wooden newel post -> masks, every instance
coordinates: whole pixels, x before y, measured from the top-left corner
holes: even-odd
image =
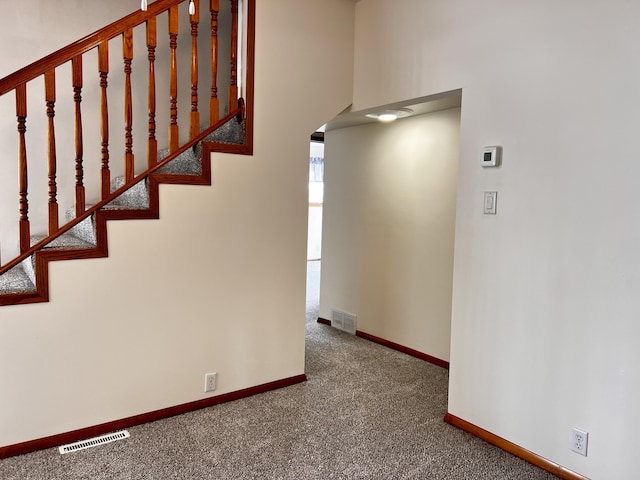
[[[211,92],[209,106],[209,120],[210,126],[216,123],[219,118],[219,101],[217,91],[217,74],[218,52],[218,17],[220,5],[220,0],[210,0],[211,30],[211,44],[210,51],[211,57],[210,61],[211,65]]]
[[[198,109],[198,75],[199,71],[198,66],[198,27],[200,19],[200,9],[199,0],[194,0],[195,8],[195,13],[190,16],[192,41],[191,58],[191,105],[190,128],[190,138],[194,138],[199,134],[200,128],[200,115]]]
[[[179,147],[179,129],[177,120],[178,116],[177,103],[178,88],[177,71],[177,58],[176,54],[177,46],[177,39],[179,31],[179,26],[178,7],[174,6],[169,9],[169,14],[170,60],[170,114],[169,137],[169,153],[176,151]]]
[[[55,114],[56,88],[55,83],[55,70],[51,69],[44,74],[45,84],[45,90],[46,112],[48,119],[48,212],[49,216],[48,229],[50,235],[54,234],[59,229],[59,212],[57,200],[57,186],[56,182],[57,168],[54,118]]]
[[[229,113],[238,107],[238,93],[237,70],[238,31],[238,0],[231,0],[231,31],[230,60],[230,82],[228,98]]]
[[[16,87],[16,105],[17,127],[19,138],[19,219],[20,251],[23,253],[30,249],[30,226],[28,216],[28,202],[27,198],[28,190],[28,168],[27,163],[26,140],[25,136],[26,132],[27,102],[26,82]]]

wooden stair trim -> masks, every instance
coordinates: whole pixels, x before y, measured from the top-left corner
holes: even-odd
[[[237,153],[245,148],[241,145],[213,142],[202,142],[202,171],[200,175],[171,174],[155,173],[159,169],[199,142],[213,131],[242,114],[244,103],[240,108],[224,117],[213,126],[206,129],[197,137],[186,144],[154,166],[136,177],[133,182],[122,186],[105,199],[99,202],[82,215],[59,230],[58,235],[64,233],[91,215],[95,214],[96,247],[87,249],[71,249],[57,250],[41,249],[52,239],[48,237],[34,246],[22,256],[27,258],[34,253],[36,265],[36,292],[0,295],[0,306],[45,302],[49,302],[49,270],[48,265],[51,261],[108,257],[107,220],[142,220],[159,218],[159,184],[211,185],[211,169],[210,152]],[[143,209],[129,209],[103,210],[102,207],[139,182],[148,179],[149,208]],[[25,259],[19,256],[17,260],[2,267],[7,270]]]
[[[20,256],[5,265],[0,265],[0,276],[33,254],[40,273],[37,277],[36,292],[4,294],[0,293],[0,306],[42,302],[48,301],[48,261],[84,258],[102,258],[108,256],[106,222],[110,220],[129,219],[159,219],[159,198],[157,190],[157,184],[211,185],[211,152],[245,155],[253,155],[254,118],[255,14],[256,0],[246,0],[247,10],[246,30],[247,53],[245,70],[246,74],[244,98],[238,100],[238,108],[158,163],[98,202],[94,206],[60,228],[55,234],[49,236],[22,252]],[[79,56],[131,28],[155,17],[185,0],[157,0],[144,12],[137,11],[80,40],[49,55],[0,80],[0,95],[5,93],[59,65],[75,59]],[[95,215],[96,247],[88,249],[64,250],[43,250],[44,246],[55,238],[67,232],[91,215]],[[167,174],[155,172],[198,142],[202,142],[202,175]],[[149,198],[149,209],[100,210],[107,204],[136,184],[148,178]],[[219,142],[203,142],[207,135],[235,117],[240,121],[245,120],[245,137],[242,145]]]
[[[174,152],[152,167],[139,174],[133,181],[126,183],[122,186],[84,212],[84,213],[68,223],[57,231],[56,235],[47,237],[34,245],[20,256],[8,263],[0,267],[0,275],[4,273],[15,266],[23,260],[27,258],[50,242],[56,237],[61,235],[69,230],[115,199],[123,193],[138,183],[144,180],[197,143],[202,141],[206,136],[237,116],[240,109],[229,114],[214,125],[203,131],[199,136],[194,138]],[[230,153],[235,153],[235,149],[232,148]]]

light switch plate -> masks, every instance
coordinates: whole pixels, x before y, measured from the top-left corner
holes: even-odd
[[[495,191],[484,191],[484,215],[496,215],[497,192]]]

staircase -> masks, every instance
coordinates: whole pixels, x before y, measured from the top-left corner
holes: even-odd
[[[230,0],[230,78],[228,84],[228,103],[225,116],[219,120],[217,65],[220,0],[157,0],[145,11],[136,12],[33,64],[0,80],[0,95],[15,92],[18,142],[19,182],[19,255],[0,266],[0,306],[49,301],[48,262],[56,260],[108,257],[107,232],[108,220],[142,219],[159,219],[159,184],[211,185],[210,155],[213,151],[240,154],[252,154],[253,114],[253,37],[255,0],[246,0],[246,38],[238,40],[238,12],[244,5],[238,0]],[[26,107],[28,83],[38,78],[44,78],[48,125],[46,149],[49,157],[38,166],[47,169],[47,205],[38,205],[48,214],[46,224],[32,224],[29,218],[28,175],[34,168],[27,166]],[[54,122],[56,103],[56,71],[66,63],[72,66],[75,116],[73,124],[62,127],[75,130],[75,185],[64,185],[57,180],[55,129],[61,126]],[[108,95],[109,47],[121,39],[123,55],[122,93],[124,97],[124,155],[120,166],[114,166],[110,152]],[[82,111],[82,64],[83,57],[97,50],[98,65],[96,80],[101,97],[99,112]],[[147,127],[146,160],[144,167],[135,162],[133,139],[134,111],[134,93],[142,90],[148,99],[148,117],[143,120]],[[134,84],[132,74],[133,41],[135,29],[143,29],[147,42],[147,85]],[[182,11],[189,18],[191,39],[190,60],[191,68],[185,81],[177,67],[179,22]],[[164,75],[169,87],[168,126],[166,137],[156,132],[157,114],[156,81]],[[94,148],[100,155],[99,191],[89,191],[84,176],[84,157],[88,148]],[[190,85],[189,136],[180,135],[178,104],[178,85]],[[169,36],[167,51],[162,53],[169,61],[165,72],[160,70],[156,22],[164,16],[167,20]],[[83,118],[90,114],[97,116],[100,123],[100,145],[83,145]],[[207,14],[209,52],[199,55],[198,30],[203,13]],[[247,81],[243,89],[237,86],[237,52],[242,50],[238,44],[246,43],[248,55],[242,61]],[[63,222],[59,220],[59,194],[66,189],[73,191],[74,204],[65,210]],[[203,57],[211,63],[206,66],[211,75],[204,89],[198,88],[202,82],[199,66]],[[208,123],[200,124],[200,103],[209,104]],[[206,102],[199,100],[200,89],[211,94]],[[0,211],[11,208],[0,204]],[[187,11],[190,2],[195,12]],[[200,11],[206,2],[207,11]]]

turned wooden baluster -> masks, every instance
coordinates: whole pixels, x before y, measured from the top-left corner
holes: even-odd
[[[108,85],[107,79],[109,70],[108,43],[106,41],[99,44],[98,49],[98,54],[101,92],[101,119],[100,123],[101,141],[101,196],[104,200],[110,193],[109,151],[108,147],[109,143],[108,113],[107,89]]]
[[[158,143],[156,137],[156,90],[155,67],[155,52],[157,44],[156,33],[156,16],[147,20],[147,36],[148,58],[149,67],[148,76],[148,163],[148,167],[151,167],[157,163]]]
[[[28,217],[28,201],[27,197],[28,191],[28,172],[25,134],[26,130],[27,104],[26,84],[24,83],[16,87],[16,105],[17,127],[19,135],[19,209],[20,216],[19,221],[20,247],[21,254],[30,249],[30,225]]]
[[[210,0],[211,28],[211,44],[210,48],[211,58],[211,93],[209,105],[209,122],[211,126],[219,120],[219,101],[217,93],[217,72],[218,50],[218,19],[220,0]]]
[[[57,190],[56,177],[57,171],[55,133],[55,127],[54,123],[56,94],[55,79],[55,70],[51,69],[44,74],[45,82],[45,88],[46,112],[48,119],[48,211],[49,217],[48,230],[50,235],[54,234],[59,229],[59,210],[57,200]]]
[[[198,109],[198,50],[197,46],[198,30],[198,26],[200,19],[199,11],[200,12],[199,0],[194,0],[195,8],[195,13],[190,16],[191,26],[192,45],[191,58],[191,106],[190,129],[190,138],[194,138],[199,134],[200,126],[200,115]]]
[[[72,59],[72,82],[74,95],[75,109],[75,151],[76,155],[75,162],[75,175],[76,179],[75,192],[75,215],[78,216],[85,212],[86,205],[85,188],[83,182],[83,138],[81,108],[83,80],[82,63],[82,56],[78,55]]]
[[[231,56],[230,65],[230,82],[228,100],[229,112],[235,110],[238,106],[237,66],[238,33],[238,0],[231,0],[231,35],[230,58]]]
[[[127,29],[123,35],[123,53],[125,80],[124,105],[125,139],[125,181],[129,182],[134,179],[135,169],[133,149],[133,142],[132,129],[133,125],[132,98],[132,89],[131,80],[133,53],[133,33],[132,29]]]
[[[169,9],[169,26],[170,48],[170,114],[169,137],[169,153],[173,152],[179,148],[179,129],[177,119],[178,115],[177,106],[178,84],[177,75],[177,57],[176,52],[177,48],[178,26],[178,7],[174,6]]]

